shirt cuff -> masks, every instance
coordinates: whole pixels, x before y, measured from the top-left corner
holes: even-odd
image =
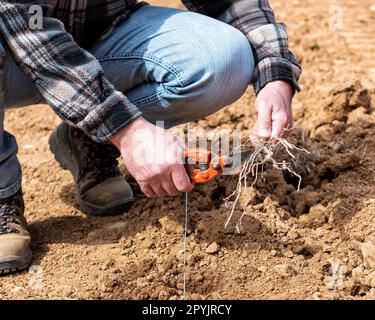
[[[285,58],[279,57],[269,57],[265,58],[258,63],[255,69],[254,80],[254,84],[253,84],[255,93],[258,94],[264,87],[267,83],[272,82],[278,80],[284,80],[289,82],[292,86],[294,93],[301,90],[299,86],[298,81],[302,71],[300,67],[293,63],[289,60]]]
[[[107,141],[127,125],[142,115],[142,112],[133,104],[120,92],[115,92],[105,100],[102,104],[93,110],[79,123],[75,125],[85,132],[85,134],[95,141],[100,143],[109,142]]]

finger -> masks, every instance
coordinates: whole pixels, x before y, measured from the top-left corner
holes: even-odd
[[[153,190],[150,186],[141,184],[140,186],[141,190],[147,197],[151,198],[156,196],[155,192]]]
[[[188,192],[192,190],[194,186],[191,181],[185,168],[183,165],[176,165],[172,171],[172,180],[177,190],[181,192]]]
[[[179,189],[178,191],[174,184],[171,175],[169,181],[163,181],[161,184],[162,188],[166,191],[169,196],[176,196],[180,194]]]
[[[154,192],[156,197],[163,197],[168,195],[167,191],[161,186],[159,182],[156,182],[150,185]]]
[[[259,137],[263,138],[267,138],[266,139],[271,137],[272,129],[272,106],[267,105],[264,101],[260,101],[257,106],[258,110],[258,117],[257,121],[258,125],[258,129],[256,133]]]
[[[294,123],[293,116],[294,115],[290,114],[287,127],[286,128],[283,135],[284,137],[288,137],[294,130]]]
[[[184,166],[189,178],[190,179],[193,175],[194,166],[191,164],[185,164]]]
[[[257,135],[258,129],[258,121],[256,121],[255,125],[254,125],[252,133],[250,135],[250,141],[255,148],[258,143],[259,139],[258,133]]]
[[[294,121],[290,122],[289,123],[282,133],[281,137],[284,138],[288,138],[286,137],[290,136],[294,129],[293,126],[293,122]]]
[[[272,137],[282,137],[286,132],[287,127],[288,129],[289,123],[288,118],[286,114],[281,113],[273,120],[272,125]]]

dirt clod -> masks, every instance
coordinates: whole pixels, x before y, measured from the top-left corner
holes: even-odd
[[[367,268],[371,270],[375,270],[375,244],[374,240],[369,240],[369,241],[359,244],[362,255],[365,268]]]
[[[220,249],[220,246],[215,242],[211,244],[206,248],[205,252],[208,254],[213,254],[217,253]]]
[[[297,272],[292,266],[285,264],[279,264],[274,267],[274,271],[278,273],[278,274],[282,276],[287,277],[293,276],[297,274]]]
[[[309,213],[307,214],[301,215],[298,220],[298,225],[302,228],[317,228],[323,226],[326,221],[327,211],[327,210],[324,206],[320,205],[315,205],[309,209]]]

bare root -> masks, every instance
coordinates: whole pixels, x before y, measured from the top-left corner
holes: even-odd
[[[243,190],[249,186],[248,179],[249,177],[253,178],[250,187],[254,187],[262,175],[267,165],[282,171],[287,171],[299,179],[297,190],[300,190],[302,179],[301,175],[296,172],[294,168],[298,168],[298,160],[296,156],[299,153],[310,153],[306,149],[298,147],[292,143],[283,138],[277,138],[267,139],[258,138],[255,144],[255,148],[249,159],[243,164],[240,172],[236,189],[230,196],[224,199],[227,207],[229,206],[229,202],[231,201],[230,209],[225,226],[227,228],[232,219],[239,200]],[[246,214],[245,209],[236,226],[237,233],[240,229],[243,218]],[[249,138],[244,147],[251,145],[252,142]]]

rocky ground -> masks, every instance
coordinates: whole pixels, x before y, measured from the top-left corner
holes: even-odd
[[[373,39],[375,12],[373,1],[363,0],[360,7],[354,0],[323,1],[301,0],[271,0],[278,17],[288,25],[292,49],[305,68],[301,82],[302,92],[296,96],[293,107],[296,121],[296,132],[292,139],[312,152],[296,167],[303,176],[302,189],[297,191],[296,178],[274,169],[267,169],[255,188],[246,188],[236,214],[246,213],[240,234],[235,232],[233,226],[224,229],[228,211],[222,200],[235,189],[236,177],[221,177],[205,185],[198,186],[190,195],[188,251],[188,298],[195,299],[375,299],[375,103],[375,43]],[[182,284],[183,197],[149,200],[142,195],[133,181],[138,201],[128,214],[119,217],[91,218],[81,213],[74,203],[74,189],[70,175],[59,168],[48,148],[48,136],[59,121],[47,106],[34,106],[6,112],[6,129],[17,136],[24,175],[23,185],[27,207],[27,216],[33,236],[33,266],[30,271],[0,278],[0,299],[26,299],[180,299]],[[239,128],[248,136],[255,119],[253,94],[250,87],[249,92],[234,105],[192,125],[207,128]],[[177,1],[151,1],[158,4],[174,6]]]

